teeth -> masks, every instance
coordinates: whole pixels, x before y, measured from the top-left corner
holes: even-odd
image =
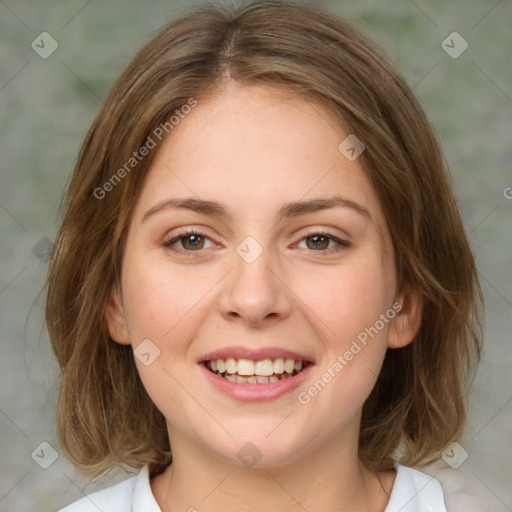
[[[295,361],[292,359],[286,359],[285,362],[284,368],[286,373],[292,373],[294,369]]]
[[[211,360],[207,363],[213,372],[226,373],[230,375],[236,374],[239,376],[245,376],[249,377],[253,376],[268,377],[275,375],[292,374],[294,371],[298,373],[303,369],[303,362],[288,358],[289,359],[277,358],[274,360],[270,359],[266,359],[255,361],[242,358],[238,360],[232,357],[224,359]]]
[[[303,369],[303,362],[291,359],[277,358],[274,360],[266,359],[255,361],[247,359],[236,359],[232,357],[224,359],[211,360],[206,363],[206,366],[218,375],[234,383],[247,384],[264,384],[277,382],[281,380],[293,377]]]
[[[226,359],[225,366],[226,371],[230,374],[233,374],[237,372],[237,362],[233,357],[232,359],[231,357]]]
[[[241,375],[246,375],[251,376],[255,374],[255,365],[253,361],[252,360],[244,359],[240,359],[238,362],[238,374]]]
[[[284,359],[282,358],[278,358],[274,360],[274,373],[277,374],[281,374],[283,373],[285,368]]]
[[[254,368],[254,374],[261,376],[269,376],[273,375],[274,371],[274,367],[273,362],[271,359],[265,359],[263,360],[257,361]]]

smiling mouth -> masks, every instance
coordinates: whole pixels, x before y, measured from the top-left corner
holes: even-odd
[[[209,371],[220,377],[235,383],[246,384],[265,384],[277,382],[291,378],[303,371],[308,366],[313,364],[305,361],[295,361],[291,359],[278,358],[274,360],[267,359],[258,361],[253,361],[245,359],[237,360],[233,358],[221,359],[205,361],[203,363]]]

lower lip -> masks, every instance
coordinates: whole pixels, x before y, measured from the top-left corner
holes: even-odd
[[[290,392],[302,383],[308,376],[311,369],[314,365],[310,363],[299,373],[292,377],[279,381],[271,383],[249,384],[245,384],[232,382],[212,372],[206,367],[205,363],[199,363],[200,367],[214,387],[227,395],[240,401],[255,402],[269,401],[280,397]]]

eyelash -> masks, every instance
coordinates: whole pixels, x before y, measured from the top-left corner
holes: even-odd
[[[347,249],[352,245],[348,242],[340,239],[322,230],[317,230],[315,231],[299,233],[301,237],[299,242],[307,238],[310,238],[314,236],[319,236],[327,238],[339,244],[338,246],[325,250],[320,250],[306,249],[312,252],[328,254],[337,253]],[[187,229],[187,230],[170,239],[163,242],[162,246],[176,253],[180,253],[191,257],[195,256],[194,253],[200,253],[204,250],[193,250],[175,249],[170,246],[182,239],[192,235],[197,235],[203,238],[210,239],[210,238],[199,231],[192,229]]]

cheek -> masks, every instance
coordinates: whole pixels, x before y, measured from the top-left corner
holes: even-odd
[[[392,272],[385,268],[380,259],[369,252],[366,258],[362,256],[352,263],[341,266],[334,272],[317,275],[314,280],[310,275],[302,281],[302,296],[309,296],[308,306],[315,314],[312,318],[319,338],[323,341],[324,354],[319,371],[321,381],[315,389],[310,390],[313,395],[325,387],[329,389],[317,403],[331,408],[334,402],[341,418],[349,411],[357,409],[369,394],[374,385],[387,349],[387,338],[390,323],[379,320],[392,305],[394,289],[390,280],[393,276]]]
[[[125,294],[131,332],[147,337],[153,336],[162,343],[170,337],[176,339],[174,330],[181,329],[190,323],[194,316],[201,313],[205,295],[211,287],[211,277],[201,275],[196,269],[192,273],[192,266],[178,269],[167,262],[145,263],[133,261],[132,265],[126,265]]]
[[[138,372],[144,387],[154,403],[166,417],[172,417],[173,411],[180,410],[181,406],[189,397],[180,384],[188,373],[183,362],[193,367],[192,361],[186,362],[188,348],[205,313],[207,304],[205,297],[212,284],[212,277],[204,276],[191,266],[177,270],[176,265],[172,265],[168,262],[157,262],[141,257],[137,260],[134,256],[125,266],[124,292],[131,339],[135,349],[142,340],[149,339],[157,348],[151,345],[148,352],[158,354],[147,366],[142,359],[135,358]]]
[[[308,305],[323,322],[328,338],[342,344],[355,337],[363,330],[374,323],[391,305],[393,288],[387,282],[385,270],[377,261],[366,261],[362,259],[354,264],[341,266],[335,271],[326,272],[313,278],[311,275],[302,278],[300,297],[308,297]]]

